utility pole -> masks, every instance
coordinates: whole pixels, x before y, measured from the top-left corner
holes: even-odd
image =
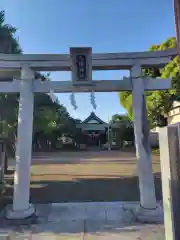
[[[108,149],[110,152],[111,148],[111,142],[110,129],[110,124],[109,115],[108,117]]]

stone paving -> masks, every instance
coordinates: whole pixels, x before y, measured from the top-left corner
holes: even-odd
[[[138,203],[109,202],[103,203],[68,203],[40,204],[36,205],[36,209],[38,217],[37,223],[32,225],[11,227],[7,225],[7,222],[1,219],[0,232],[0,240],[8,240],[15,239],[30,240],[28,239],[37,240],[53,240],[57,239],[68,240],[79,240],[77,239],[86,240],[115,239],[130,240],[165,240],[163,224],[155,224],[151,225],[147,224],[141,224],[136,221],[135,216],[132,210],[136,208]]]

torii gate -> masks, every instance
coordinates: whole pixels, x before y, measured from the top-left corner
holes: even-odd
[[[21,54],[23,55],[0,54],[0,76],[10,76],[18,74],[21,81],[16,79],[11,82],[0,82],[0,92],[5,93],[20,92],[19,108],[18,127],[16,155],[16,166],[14,178],[14,186],[13,207],[7,213],[7,218],[12,219],[22,219],[31,216],[35,211],[34,207],[29,203],[30,181],[30,172],[32,153],[33,110],[34,100],[34,93],[40,92],[43,93],[48,93],[52,91],[57,93],[72,92],[105,92],[132,91],[133,103],[136,150],[139,177],[140,197],[140,213],[145,217],[149,218],[156,215],[158,211],[155,194],[154,180],[152,170],[152,160],[148,134],[149,134],[145,101],[144,90],[163,90],[172,88],[170,79],[153,79],[148,77],[144,78],[141,77],[141,68],[162,67],[166,65],[171,59],[171,57],[177,55],[177,49],[170,49],[166,51],[148,52],[92,54],[92,48],[70,48],[70,54]],[[92,70],[120,70],[125,69],[130,70],[130,77],[122,80],[110,80],[92,81]],[[72,71],[72,81],[45,81],[35,80],[35,71]]]

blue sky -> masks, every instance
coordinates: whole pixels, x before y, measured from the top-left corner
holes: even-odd
[[[5,10],[6,14],[6,22],[12,24],[18,28],[17,36],[25,53],[68,53],[71,46],[91,46],[94,52],[104,53],[113,52],[146,51],[151,44],[158,44],[170,37],[175,35],[173,5],[173,0],[98,0],[12,0],[0,0],[0,9]],[[102,119],[107,121],[108,117],[116,113],[122,113],[126,111],[120,105],[117,93],[96,93],[96,101],[98,106],[95,112]],[[93,109],[90,103],[90,99],[89,94],[76,94],[76,98],[78,109],[74,111],[69,100],[69,94],[59,94],[58,97],[61,103],[65,105],[72,116],[83,119],[88,116]],[[94,80],[103,79],[119,79],[128,72],[122,71],[103,71],[93,73]],[[71,77],[69,72],[58,72],[51,75],[53,80],[70,80]]]

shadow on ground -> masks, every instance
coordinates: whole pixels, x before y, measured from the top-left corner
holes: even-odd
[[[73,180],[66,181],[56,180],[54,176],[53,180],[47,180],[31,181],[31,188],[30,193],[31,197],[31,201],[35,203],[60,202],[75,202],[98,201],[138,201],[140,200],[139,196],[138,177],[111,178],[102,178],[94,179],[96,178],[87,179],[77,178]],[[160,174],[156,174],[155,177],[156,194],[157,200],[162,200],[162,195]],[[13,181],[11,177],[6,181],[10,184],[7,185],[6,198],[11,200],[13,192]]]

